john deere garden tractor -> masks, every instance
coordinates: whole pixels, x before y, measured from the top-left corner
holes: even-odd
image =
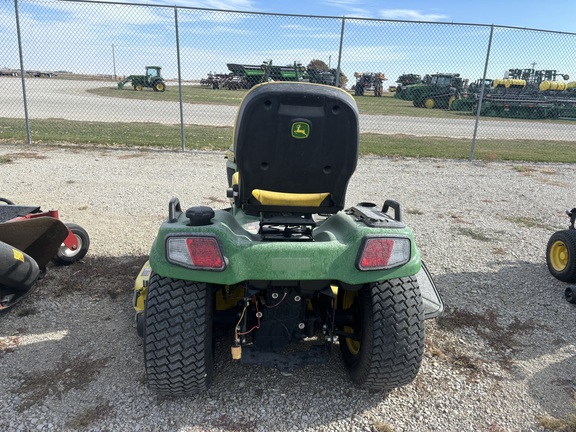
[[[161,75],[161,66],[146,66],[146,75],[131,75],[127,77],[122,81],[118,83],[118,89],[123,89],[124,85],[131,81],[132,86],[135,91],[142,91],[143,88],[151,88],[155,91],[160,92],[164,92],[166,89],[166,85]]]
[[[215,374],[214,337],[228,338],[232,359],[243,364],[265,366],[290,374],[301,366],[326,364],[332,348],[338,346],[352,382],[367,389],[388,390],[410,383],[418,373],[424,351],[426,319],[440,315],[444,305],[422,260],[411,230],[404,223],[399,202],[386,200],[381,208],[365,201],[345,209],[346,187],[357,165],[359,145],[358,109],[352,96],[337,87],[308,83],[277,82],[257,85],[247,93],[237,113],[233,145],[228,154],[230,208],[216,209],[204,206],[183,207],[177,197],[168,203],[168,216],[160,227],[148,258],[135,282],[136,329],[143,338],[146,375],[149,386],[158,393],[173,395],[192,395],[207,388]]]

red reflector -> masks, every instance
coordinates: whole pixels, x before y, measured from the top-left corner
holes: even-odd
[[[387,266],[394,247],[394,240],[386,239],[374,238],[376,239],[369,239],[366,243],[360,264],[361,268],[383,267]]]
[[[197,267],[220,269],[224,267],[224,265],[220,251],[217,242],[214,238],[202,238],[196,237],[186,239],[186,243],[193,265]]]

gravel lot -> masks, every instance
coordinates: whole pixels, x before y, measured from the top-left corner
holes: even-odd
[[[576,170],[570,165],[375,158],[363,157],[350,185],[347,202],[399,200],[447,307],[445,317],[428,322],[426,355],[418,378],[410,385],[387,394],[359,390],[348,382],[337,348],[328,366],[310,366],[286,377],[273,370],[232,363],[227,339],[217,341],[215,384],[206,393],[190,398],[162,398],[150,393],[144,381],[142,344],[134,328],[131,304],[133,280],[144,261],[171,196],[178,196],[185,207],[192,205],[226,206],[223,153],[175,152],[14,145],[0,144],[0,194],[18,203],[59,209],[63,220],[78,223],[90,233],[92,246],[84,261],[65,268],[50,267],[33,296],[0,317],[0,429],[10,431],[335,431],[543,431],[543,417],[567,418],[576,412],[573,401],[576,385],[576,308],[563,299],[564,284],[551,277],[545,265],[545,247],[551,233],[568,225],[563,211],[576,206]]]

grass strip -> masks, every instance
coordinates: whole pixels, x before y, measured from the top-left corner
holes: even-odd
[[[64,143],[138,147],[169,148],[177,150],[181,148],[180,126],[154,123],[127,123],[87,122],[52,119],[48,120],[32,120],[30,124],[32,140],[38,143]],[[360,150],[361,155],[440,158],[453,159],[466,159],[470,156],[471,140],[436,137],[419,137],[408,135],[383,135],[366,133],[361,135]],[[558,162],[576,163],[576,154],[573,150],[573,143],[567,142],[536,140],[477,140],[473,159],[492,161]],[[187,125],[185,129],[185,145],[187,150],[226,150],[232,142],[233,129],[229,127],[218,127]],[[0,118],[0,142],[25,141],[26,136],[24,120]]]

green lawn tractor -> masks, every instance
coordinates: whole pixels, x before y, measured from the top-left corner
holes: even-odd
[[[437,317],[444,307],[429,273],[423,263],[411,230],[403,223],[400,203],[387,199],[380,211],[376,204],[364,202],[345,209],[345,192],[358,160],[359,141],[358,110],[353,97],[336,87],[307,83],[268,83],[255,86],[245,97],[237,113],[232,150],[228,153],[229,186],[227,193],[232,207],[216,210],[202,205],[184,209],[176,197],[168,203],[168,217],[162,224],[148,258],[135,283],[134,303],[138,333],[144,338],[144,356],[148,385],[156,392],[172,395],[190,395],[206,389],[214,377],[214,340],[228,337],[232,358],[242,363],[273,368],[288,374],[300,367],[328,362],[332,346],[338,346],[352,382],[364,388],[386,391],[412,382],[419,370],[425,345],[425,319]]]
[[[129,81],[135,91],[141,91],[145,88],[151,88],[155,91],[160,92],[164,92],[166,89],[166,85],[161,75],[161,67],[157,66],[146,66],[146,75],[131,75],[127,77],[122,81],[118,83],[118,89],[122,90]]]
[[[555,232],[550,238],[547,245],[546,256],[546,260],[549,271],[555,278],[561,281],[571,283],[576,283],[576,231],[575,227],[576,213],[576,207],[571,210],[566,212],[571,221],[568,229]],[[565,291],[565,297],[568,302],[576,304],[576,285],[568,285]]]

